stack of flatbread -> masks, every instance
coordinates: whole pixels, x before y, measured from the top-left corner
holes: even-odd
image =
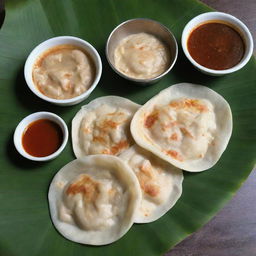
[[[99,245],[111,243],[122,237],[129,230],[133,223],[147,223],[157,220],[173,207],[182,194],[183,170],[191,172],[199,172],[209,169],[219,160],[229,141],[232,131],[232,114],[228,103],[222,96],[207,87],[185,83],[172,85],[158,94],[141,106],[127,99],[116,96],[109,96],[97,98],[81,108],[72,121],[72,138],[73,150],[77,159],[64,166],[55,176],[50,186],[49,193],[50,212],[54,224],[60,233],[67,238],[73,241],[86,244]]]

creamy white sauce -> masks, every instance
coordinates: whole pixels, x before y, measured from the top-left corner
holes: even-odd
[[[88,54],[79,48],[75,46],[71,45],[59,45],[48,50],[39,57],[35,64],[33,68],[33,80],[40,92],[47,96],[51,98],[58,99],[67,99],[75,97],[80,95],[84,92],[90,87],[93,82],[95,75],[95,68],[93,63]]]
[[[119,71],[132,78],[145,79],[153,78],[157,76],[166,71],[170,62],[170,54],[166,46],[159,39],[152,35],[145,33],[140,33],[136,34],[133,34],[123,39],[116,48],[114,52],[114,65]]]
[[[161,151],[179,161],[191,160],[203,158],[207,151],[209,146],[213,140],[216,127],[216,123],[213,105],[208,100],[198,99],[183,98],[181,99],[172,101],[167,105],[156,107],[145,117],[144,128],[149,139],[156,144]]]

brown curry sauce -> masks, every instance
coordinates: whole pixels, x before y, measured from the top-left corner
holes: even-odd
[[[197,27],[193,30],[189,36],[187,43],[188,50],[191,56],[196,62],[205,67],[216,70],[223,70],[231,68],[240,62],[244,55],[245,51],[245,45],[243,39],[239,33],[239,32],[230,25],[225,23],[221,23],[221,21],[210,21],[212,22],[205,23]]]

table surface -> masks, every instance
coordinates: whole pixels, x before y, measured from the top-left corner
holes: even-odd
[[[256,177],[256,170],[254,170],[240,189],[230,202],[209,222],[199,230],[188,237],[164,255],[166,256],[256,256],[256,195],[255,191]],[[235,16],[243,21],[249,28],[253,36],[255,46],[256,44],[256,0],[201,0],[203,2],[219,11],[226,12]],[[3,0],[0,0],[0,28],[2,23],[4,15],[3,8]]]

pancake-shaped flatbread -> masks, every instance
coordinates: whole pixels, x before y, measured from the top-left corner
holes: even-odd
[[[232,115],[230,107],[227,101],[220,95],[214,91],[204,86],[186,83],[181,83],[169,87],[161,92],[151,99],[136,112],[131,123],[131,132],[136,143],[177,167],[190,172],[198,172],[206,170],[213,166],[219,159],[226,148],[232,133]]]
[[[84,244],[97,245],[102,245],[111,243],[122,237],[130,228],[134,222],[135,213],[138,211],[138,207],[141,200],[141,193],[138,181],[135,175],[128,165],[116,156],[102,155],[90,155],[73,161],[64,166],[55,176],[51,182],[48,195],[51,219],[56,228],[63,236],[72,241]]]
[[[81,110],[77,113],[72,122],[72,141],[74,154],[78,158],[86,155],[97,154],[103,154],[118,155],[126,149],[130,147],[134,142],[130,133],[130,122],[134,114],[141,106],[127,99],[116,96],[106,96],[104,97],[97,98],[81,108]]]
[[[148,151],[136,145],[134,145],[118,156],[125,161],[129,165],[136,175],[139,182],[142,193],[142,198],[140,206],[135,218],[135,223],[148,223],[157,220],[173,207],[181,195],[182,193],[182,187],[183,175],[182,171]]]

